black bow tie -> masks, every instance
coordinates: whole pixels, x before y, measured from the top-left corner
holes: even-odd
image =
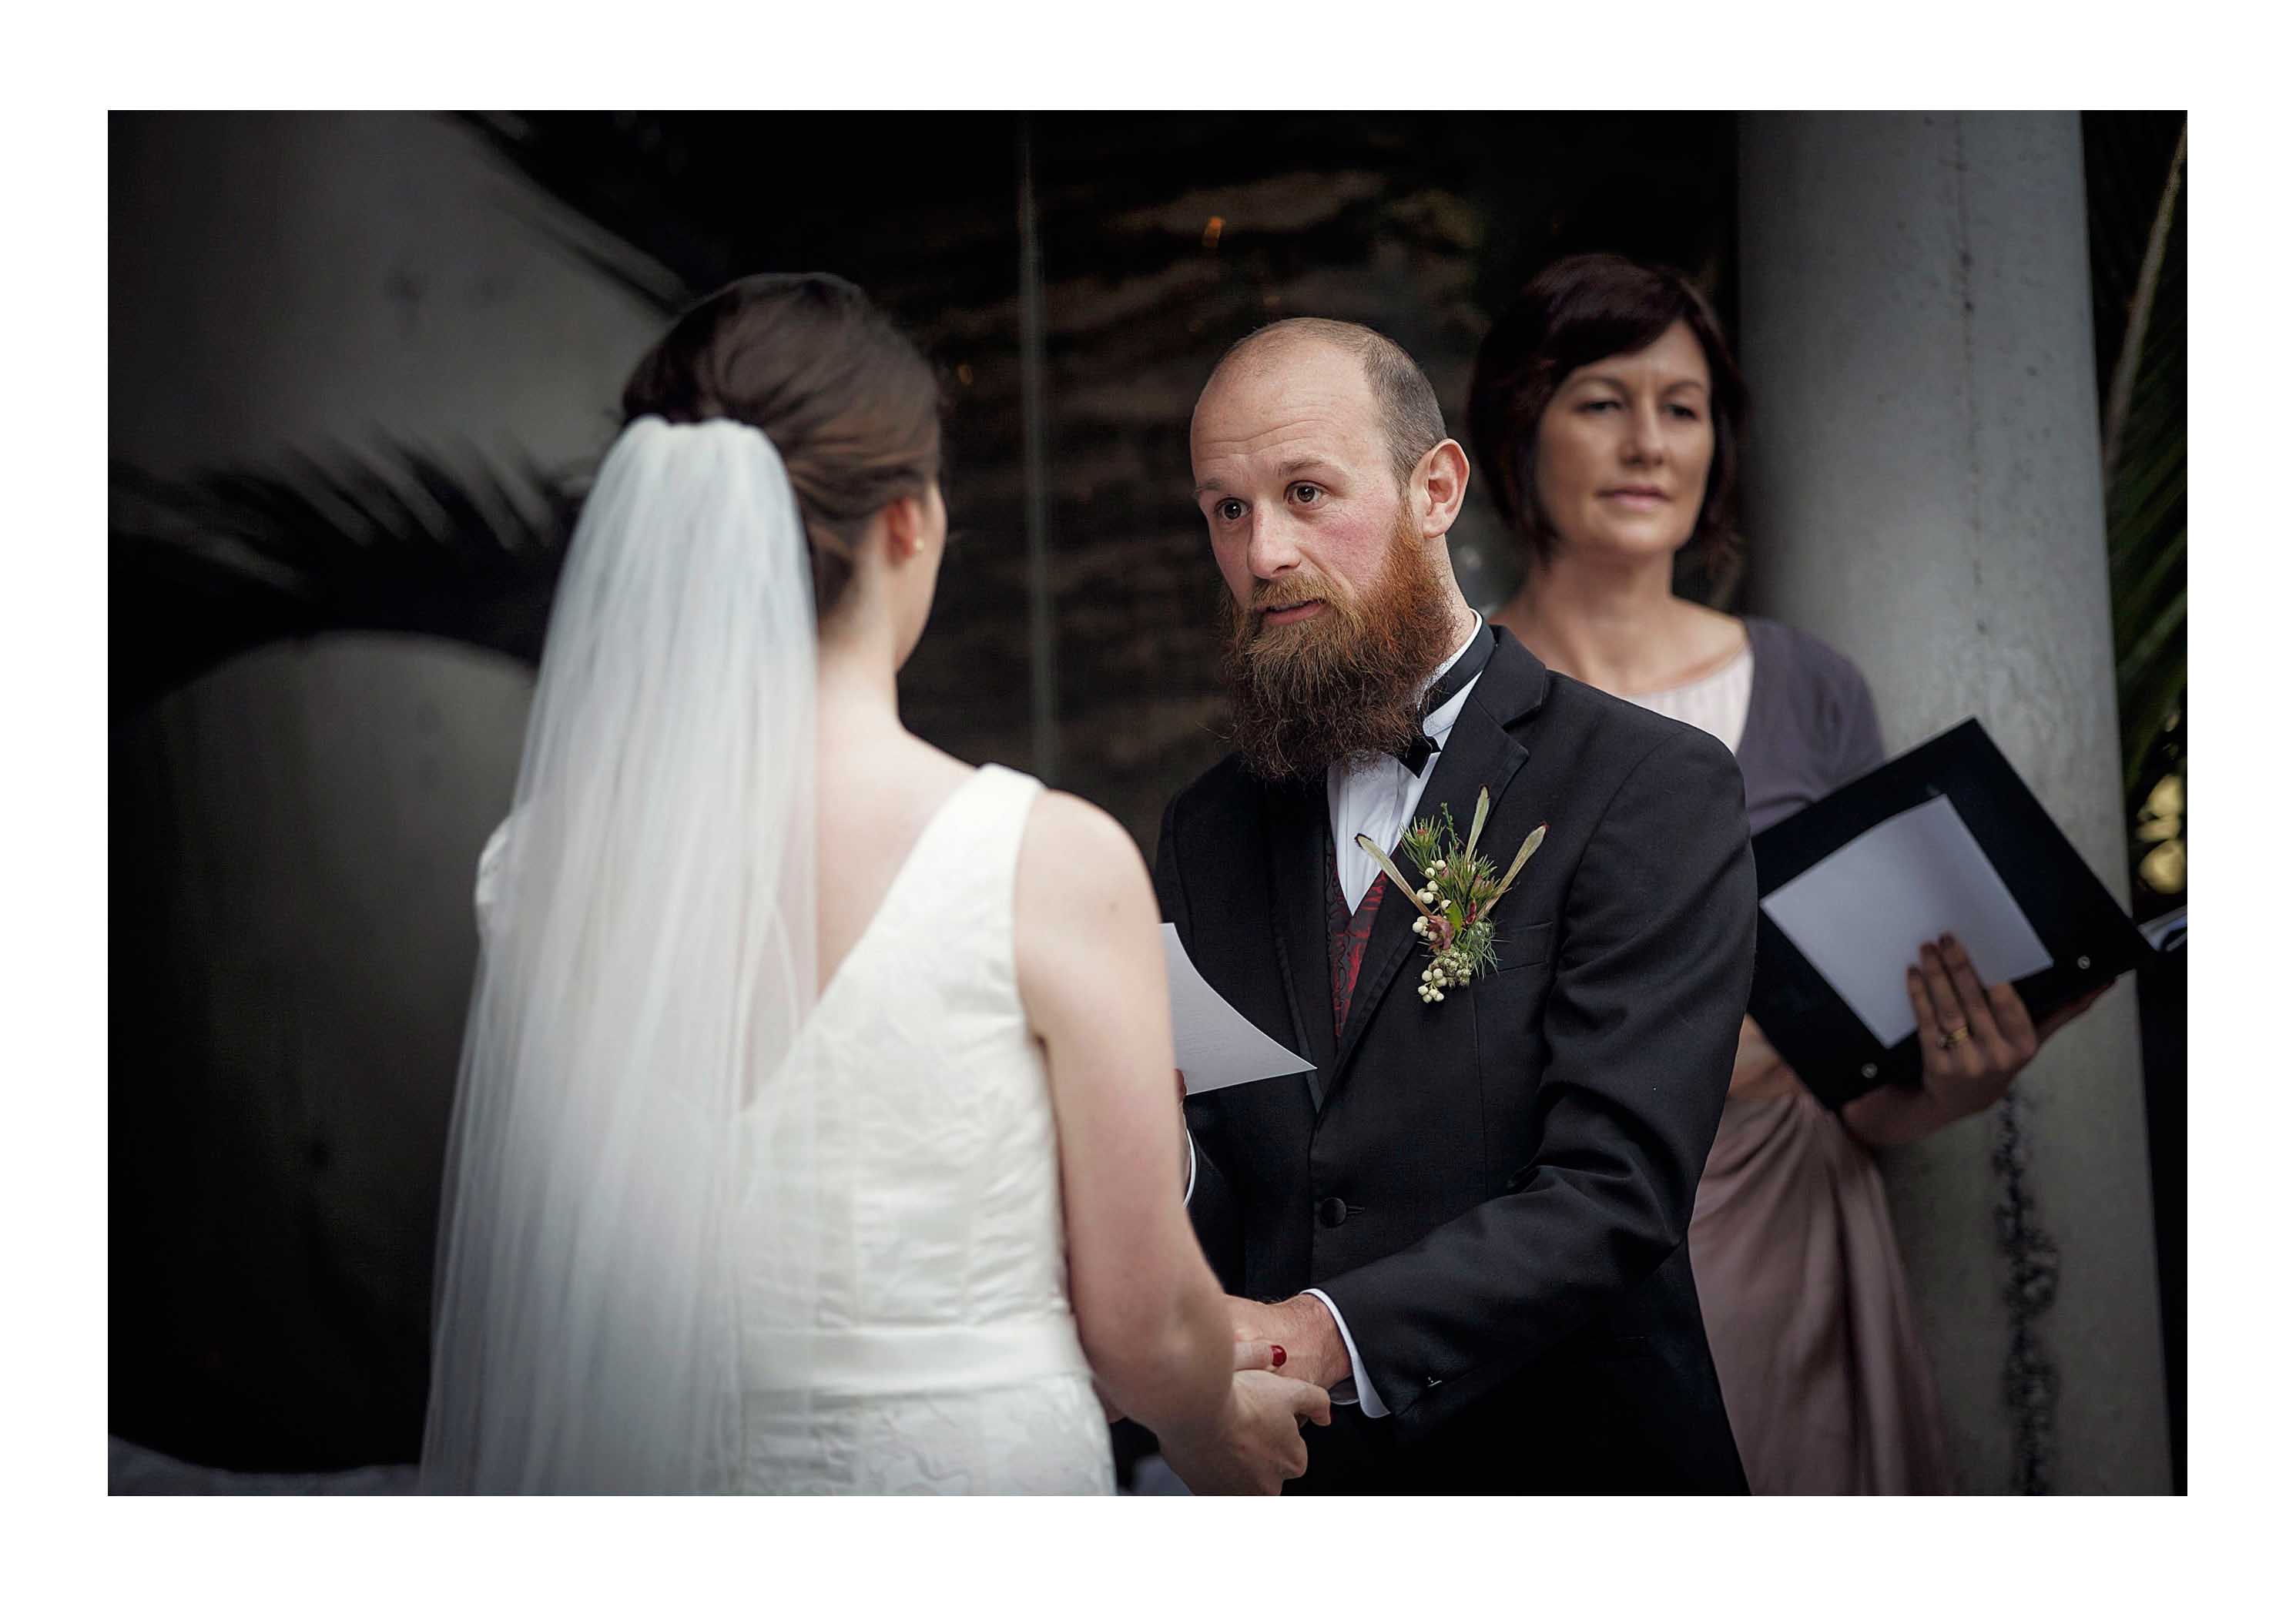
[[[1427,765],[1440,750],[1440,746],[1422,730],[1414,733],[1409,741],[1391,755],[1395,759],[1415,775],[1424,775]]]
[[[1490,626],[1482,622],[1469,645],[1428,693],[1421,704],[1421,728],[1415,730],[1408,741],[1390,755],[1415,775],[1424,775],[1429,762],[1441,750],[1439,745],[1424,734],[1423,726],[1426,717],[1458,694],[1461,689],[1477,677],[1486,667],[1496,646]]]

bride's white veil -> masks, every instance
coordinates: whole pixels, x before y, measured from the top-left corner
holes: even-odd
[[[734,1223],[747,1122],[795,1051],[815,989],[813,594],[804,527],[781,456],[761,430],[726,420],[674,425],[649,416],[630,423],[610,452],[583,512],[559,586],[464,1040],[440,1232],[423,1488],[441,1491],[703,1492],[733,1488],[741,1422]]]

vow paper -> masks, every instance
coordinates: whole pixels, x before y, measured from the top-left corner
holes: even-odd
[[[1309,1070],[1310,1063],[1266,1036],[1230,1005],[1196,971],[1178,937],[1175,924],[1162,925],[1176,1058],[1190,1095]]]
[[[1762,908],[1884,1046],[1895,1046],[1916,1029],[1904,972],[1920,963],[1919,945],[1950,931],[1965,948],[1983,985],[2018,980],[2049,969],[2053,959],[1948,798],[1938,796],[1871,828],[1761,900]]]

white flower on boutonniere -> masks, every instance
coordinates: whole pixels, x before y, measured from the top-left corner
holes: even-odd
[[[1496,938],[1490,914],[1545,839],[1546,825],[1543,823],[1527,837],[1503,878],[1494,863],[1475,852],[1490,808],[1488,789],[1480,793],[1474,819],[1464,846],[1460,844],[1447,804],[1441,807],[1440,820],[1423,819],[1414,822],[1399,846],[1419,871],[1420,884],[1406,879],[1388,855],[1365,834],[1356,840],[1419,911],[1412,929],[1427,945],[1431,963],[1423,972],[1417,992],[1424,1003],[1439,1004],[1450,988],[1468,986],[1472,978],[1496,968]]]

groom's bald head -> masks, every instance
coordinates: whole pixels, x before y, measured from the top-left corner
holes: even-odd
[[[1398,484],[1406,484],[1423,456],[1447,436],[1434,389],[1417,363],[1395,341],[1364,324],[1316,317],[1293,317],[1266,325],[1240,340],[1222,357],[1199,395],[1198,411],[1229,374],[1272,366],[1304,347],[1321,345],[1347,352],[1360,365]]]

